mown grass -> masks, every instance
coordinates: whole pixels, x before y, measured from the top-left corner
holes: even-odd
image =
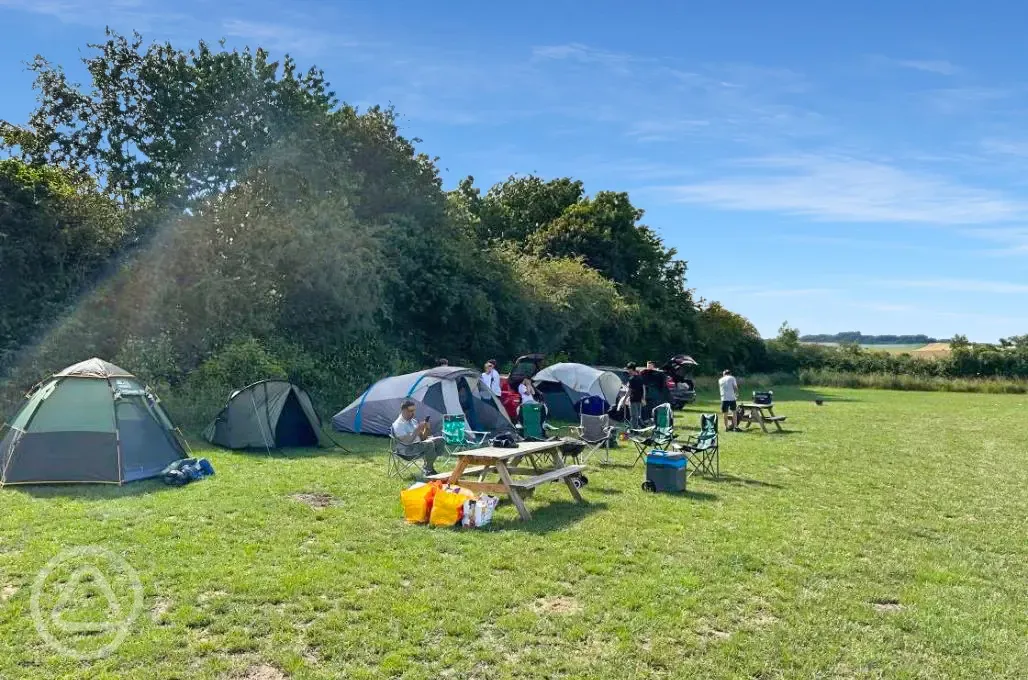
[[[176,490],[150,482],[118,488],[7,488],[0,493],[0,678],[208,678],[235,677],[350,678],[569,678],[760,677],[1019,678],[1028,670],[1028,489],[1026,398],[1018,396],[823,390],[824,406],[815,406],[813,390],[776,389],[780,413],[790,416],[786,435],[723,434],[722,480],[692,478],[685,497],[641,492],[642,468],[627,468],[635,453],[625,448],[614,454],[624,465],[591,471],[586,506],[573,505],[563,486],[543,487],[529,503],[535,518],[522,524],[511,506],[501,507],[492,530],[458,531],[405,525],[400,518],[398,481],[385,479],[382,441],[346,438],[356,455],[311,451],[282,456],[203,451],[217,467],[217,477]],[[61,548],[97,544],[119,553],[139,572],[145,591],[145,610],[122,646],[106,660],[79,662],[54,654],[39,638],[30,618],[31,585],[38,572]],[[293,498],[296,493],[327,493],[334,503],[319,510]],[[708,400],[678,420],[694,425]]]
[[[973,393],[996,394],[1028,394],[1028,380],[1001,378],[980,378],[976,379],[921,376],[886,373],[871,373],[867,374],[819,369],[803,369],[797,374],[780,372],[767,374],[748,374],[738,377],[744,398],[751,390],[770,389],[788,385],[834,387],[857,389],[895,390],[902,391]],[[702,376],[695,379],[696,386],[702,390],[713,391],[717,389],[717,377]]]

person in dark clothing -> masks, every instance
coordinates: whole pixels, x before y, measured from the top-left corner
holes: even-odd
[[[626,367],[630,375],[628,382],[630,417],[631,428],[638,429],[642,427],[642,407],[644,399],[645,389],[645,384],[635,364],[633,363]]]

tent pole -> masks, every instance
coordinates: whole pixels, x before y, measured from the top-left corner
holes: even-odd
[[[118,485],[121,486],[123,482],[122,449],[120,435],[120,428],[117,410],[118,406],[116,395],[119,394],[111,383],[109,378],[104,378],[111,392],[112,402],[112,413],[116,439],[117,460],[118,470]]]
[[[6,475],[10,460],[7,453],[0,452],[0,460],[4,460],[4,465],[2,469],[0,469],[0,488],[6,483]],[[6,421],[1,428],[0,426],[0,441],[2,441],[5,430],[13,431],[13,429]],[[16,441],[12,443],[9,453],[13,454],[14,445],[17,443]]]
[[[263,423],[260,417],[259,411],[252,390],[251,391],[251,401],[260,431],[266,447],[267,453],[271,456],[271,450],[268,442],[268,438],[265,432]]]
[[[275,439],[276,426],[271,422],[270,413],[270,407],[268,389],[266,380],[263,385],[265,400],[265,417],[267,421],[268,427],[269,440],[277,446],[277,442]]]

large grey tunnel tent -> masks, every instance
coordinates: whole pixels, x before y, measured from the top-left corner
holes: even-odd
[[[158,476],[170,462],[186,457],[186,449],[156,396],[129,372],[103,360],[93,358],[64,369],[36,387],[0,439],[0,484],[95,483],[123,483]]]
[[[431,369],[403,375],[388,377],[376,382],[351,404],[333,417],[333,427],[338,431],[361,434],[388,435],[392,424],[399,415],[400,406],[405,399],[411,398],[417,405],[416,418],[431,417],[432,430],[437,436],[442,431],[443,415],[465,415],[469,429],[490,432],[514,429],[513,425],[498,398],[481,384],[478,373],[466,368],[440,366]]]
[[[307,392],[294,384],[279,380],[263,380],[231,393],[226,405],[204,432],[205,440],[228,449],[303,447],[328,446],[322,433],[320,419]]]

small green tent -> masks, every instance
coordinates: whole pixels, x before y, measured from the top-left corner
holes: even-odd
[[[170,462],[186,457],[186,449],[156,396],[129,372],[105,361],[94,358],[66,368],[37,386],[0,439],[0,484],[93,483],[122,483],[158,476]]]
[[[321,422],[306,391],[294,384],[278,380],[263,380],[231,393],[226,405],[204,432],[205,439],[214,444],[231,449],[261,448],[269,450],[274,448],[328,446],[321,429]]]

